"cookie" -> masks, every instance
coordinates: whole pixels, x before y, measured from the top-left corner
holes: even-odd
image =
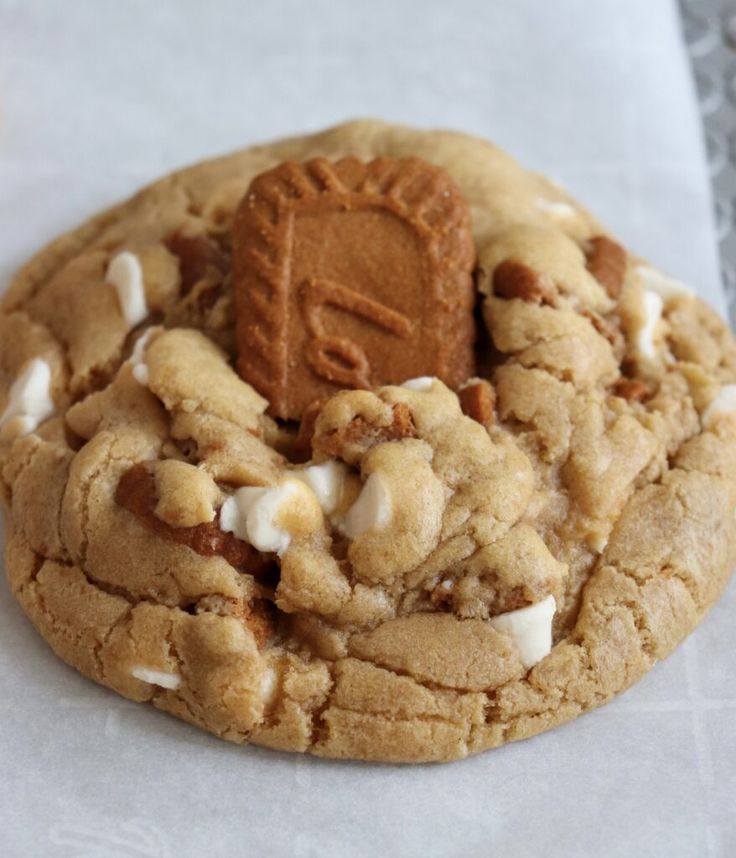
[[[334,163],[318,158],[303,164],[287,162],[255,178],[236,213],[233,229],[233,264],[239,372],[269,401],[269,413],[279,418],[300,419],[308,406],[345,388],[370,388],[428,374],[456,387],[472,375],[474,366],[474,245],[467,205],[447,173],[417,158],[395,159],[380,157],[366,164],[352,156]]]
[[[7,528],[5,559],[10,588],[33,623],[62,660],[127,698],[151,704],[228,740],[334,757],[404,762],[450,760],[540,733],[606,702],[642,677],[692,631],[722,591],[736,558],[736,346],[727,326],[686,287],[626,250],[557,185],[524,170],[498,149],[472,137],[364,121],[251,149],[179,171],[47,246],[16,275],[0,307],[0,473]]]

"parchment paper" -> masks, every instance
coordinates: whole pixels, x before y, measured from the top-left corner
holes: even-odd
[[[259,3],[83,0],[48,2],[0,2],[0,274],[2,281],[43,242],[173,167],[276,135],[312,129],[357,115],[374,115],[420,125],[456,127],[494,138],[530,166],[560,178],[625,240],[721,307],[708,185],[693,91],[675,8],[668,0],[488,0]],[[658,856],[698,858],[736,855],[736,685],[736,590],[734,585],[692,638],[634,689],[603,709],[556,731],[464,762],[442,766],[398,767],[324,761],[228,745],[147,707],[131,704],[85,680],[55,658],[2,586],[0,590],[0,855],[5,856],[167,858],[197,856]]]

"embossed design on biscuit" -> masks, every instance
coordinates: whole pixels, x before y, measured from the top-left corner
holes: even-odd
[[[380,157],[366,165],[353,156],[333,164],[320,158],[303,164],[287,162],[255,178],[235,215],[233,260],[240,374],[269,399],[271,415],[284,418],[300,418],[309,404],[344,387],[366,388],[429,373],[456,387],[473,373],[473,269],[475,254],[467,205],[446,172],[415,158],[400,160]]]
[[[326,308],[331,307],[343,310],[403,339],[410,338],[414,325],[407,317],[364,295],[330,280],[313,279],[305,281],[302,287],[302,303],[305,326],[311,337],[305,351],[306,358],[315,374],[324,379],[343,386],[361,388],[370,386],[371,365],[365,349],[347,337],[327,334],[324,318]]]

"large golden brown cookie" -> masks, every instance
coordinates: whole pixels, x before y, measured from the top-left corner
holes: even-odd
[[[8,524],[5,551],[9,587],[59,657],[129,699],[145,701],[229,740],[329,756],[399,761],[448,760],[539,733],[605,702],[640,678],[690,632],[719,596],[736,558],[736,348],[726,325],[687,289],[623,248],[565,193],[482,141],[449,132],[421,132],[376,122],[357,122],[314,135],[258,147],[180,171],[49,245],[17,274],[0,309],[0,473]],[[469,308],[477,299],[482,329],[474,347]]]

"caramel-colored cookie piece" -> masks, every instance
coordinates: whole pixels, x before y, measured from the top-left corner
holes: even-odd
[[[300,422],[297,436],[294,442],[292,453],[293,460],[297,462],[304,462],[310,459],[312,454],[312,439],[314,434],[316,421],[324,405],[327,400],[320,399],[313,402],[305,409]]]
[[[608,341],[614,351],[618,356],[622,355],[625,349],[624,337],[619,324],[611,319],[604,318],[604,317],[592,310],[584,309],[579,314],[588,319],[598,334]]]
[[[463,413],[485,426],[490,425],[494,419],[495,394],[490,383],[481,379],[477,379],[466,385],[458,391],[458,397]]]
[[[636,379],[632,379],[622,378],[614,384],[614,394],[631,402],[641,402],[651,395],[651,392],[647,385],[640,380]]]
[[[416,432],[411,413],[404,403],[397,403],[387,409],[386,419],[381,422],[373,422],[360,415],[355,416],[347,425],[329,428],[324,432],[313,434],[312,443],[313,450],[326,457],[346,458],[346,450],[348,462],[354,460],[355,456],[362,454],[372,447],[378,444],[414,437]]]
[[[509,259],[502,262],[495,270],[493,276],[493,288],[494,294],[502,298],[513,299],[517,298],[525,301],[537,303],[551,303],[555,293],[554,286],[536,272],[524,264]]]
[[[184,544],[202,556],[220,555],[234,567],[245,570],[255,575],[266,572],[271,562],[249,544],[220,529],[217,519],[190,527],[173,527],[155,514],[158,501],[155,479],[149,465],[142,463],[135,465],[123,474],[118,484],[115,497],[117,503],[134,514],[144,526],[163,538]]]
[[[474,372],[473,275],[475,257],[468,206],[447,173],[417,158],[397,159],[381,157],[366,164],[352,156],[333,163],[321,158],[301,164],[287,162],[255,178],[236,213],[233,230],[233,262],[239,373],[270,401],[270,414],[282,418],[299,418],[310,403],[345,388],[365,388],[431,374],[456,387]]]
[[[619,244],[604,236],[597,236],[589,240],[590,248],[587,258],[587,268],[605,289],[610,298],[616,299],[620,293],[623,285],[627,262],[626,252]]]
[[[168,250],[178,258],[179,262],[182,293],[186,295],[199,282],[209,276],[220,280],[229,269],[229,261],[217,243],[206,235],[186,235],[177,231],[166,237],[165,244]]]

